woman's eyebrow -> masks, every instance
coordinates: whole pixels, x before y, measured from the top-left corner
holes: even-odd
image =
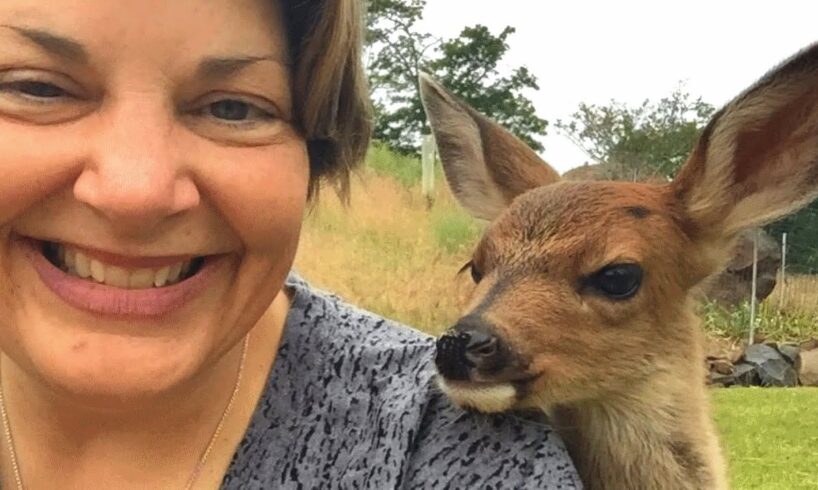
[[[88,51],[81,43],[68,37],[37,28],[2,24],[0,27],[8,29],[23,37],[49,54],[69,61],[76,64],[87,64],[89,59]],[[199,75],[206,78],[227,78],[249,66],[264,61],[272,62],[286,67],[290,66],[282,57],[273,55],[239,55],[224,57],[207,57],[199,64],[198,71]]]
[[[64,59],[76,64],[87,64],[89,59],[88,52],[82,44],[75,40],[40,29],[9,25],[4,24],[0,26],[11,30],[35,44],[40,48],[51,55]]]
[[[221,57],[207,57],[199,64],[198,73],[201,77],[213,79],[220,78],[227,78],[254,64],[261,62],[272,62],[288,68],[288,64],[278,56],[272,55],[239,55],[241,56]]]

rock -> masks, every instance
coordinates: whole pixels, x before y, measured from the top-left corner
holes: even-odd
[[[746,231],[740,235],[734,250],[732,258],[728,263],[724,271],[709,280],[703,291],[707,298],[729,307],[733,307],[750,300],[752,287],[753,241],[756,229]],[[759,241],[758,254],[758,268],[756,296],[758,301],[762,301],[770,295],[775,287],[777,278],[777,274],[781,264],[781,252],[778,243],[768,234],[762,230],[758,230]]]
[[[736,384],[736,380],[735,375],[731,374],[722,374],[715,372],[709,372],[707,382],[711,385],[716,385],[725,387],[729,387]]]
[[[760,380],[756,366],[748,363],[740,363],[735,365],[735,372],[734,376],[736,384],[743,386],[757,386],[760,384]]]
[[[774,348],[765,344],[754,344],[747,348],[743,357],[744,362],[755,366],[761,386],[796,386],[798,383],[798,374],[792,365]]]
[[[724,375],[733,374],[735,370],[733,364],[728,359],[724,358],[711,358],[707,360],[707,362],[709,371]]]
[[[726,387],[735,384],[735,377],[734,375],[735,369],[732,362],[725,357],[718,357],[708,356],[705,363],[707,371],[707,383],[713,385],[721,385]]]
[[[794,344],[782,344],[777,347],[778,352],[795,368],[796,372],[799,370],[800,362],[800,349],[798,345]]]
[[[799,379],[801,384],[805,386],[818,386],[818,349],[807,350],[800,353],[801,363],[799,373]]]

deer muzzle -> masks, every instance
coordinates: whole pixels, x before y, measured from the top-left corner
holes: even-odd
[[[437,341],[436,365],[440,374],[449,381],[465,381],[474,380],[475,376],[482,378],[489,377],[502,371],[510,365],[512,360],[511,352],[505,342],[494,331],[491,325],[476,316],[466,316],[459,321],[442,336]]]

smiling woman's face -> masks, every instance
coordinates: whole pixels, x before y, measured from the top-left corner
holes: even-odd
[[[0,348],[28,373],[63,391],[121,398],[161,391],[190,378],[240,340],[264,312],[281,287],[295,254],[305,202],[309,173],[305,143],[288,122],[292,117],[286,37],[276,3],[268,0],[145,0],[137,2],[110,0],[3,0],[0,4],[0,318]]]

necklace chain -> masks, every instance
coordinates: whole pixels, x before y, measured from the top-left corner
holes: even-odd
[[[190,490],[200,475],[223,427],[225,421],[237,397],[241,383],[248,347],[250,334],[248,333],[245,337],[242,348],[241,358],[234,386],[230,398],[210,439],[208,444],[201,455],[197,464],[187,481],[185,486],[185,490]],[[24,490],[24,487],[7,412],[2,382],[0,380],[0,416],[2,420],[6,446],[8,450],[13,470],[17,490]]]

